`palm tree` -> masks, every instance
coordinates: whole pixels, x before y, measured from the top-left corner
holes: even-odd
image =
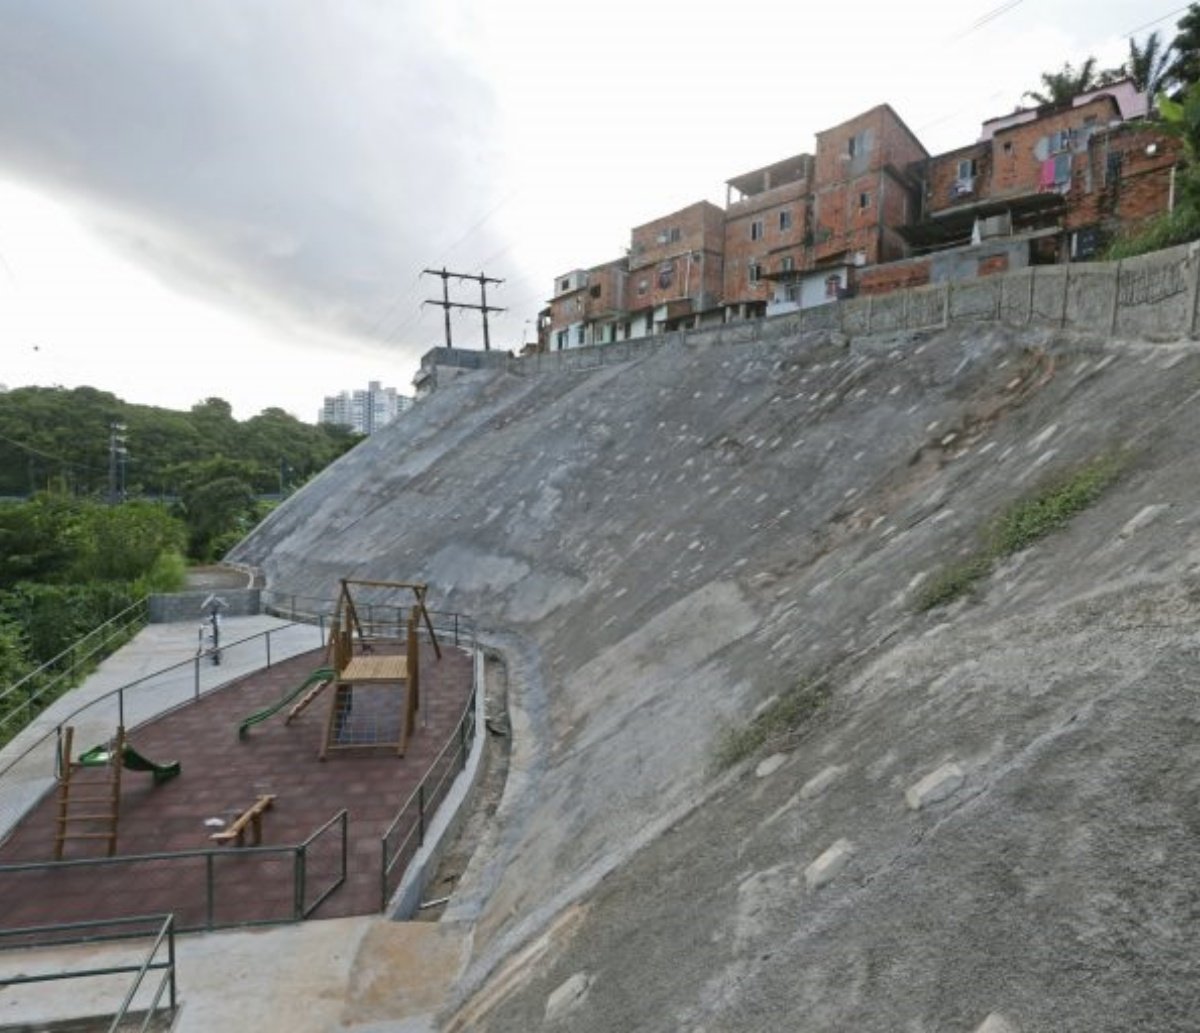
[[[1173,53],[1173,60],[1167,76],[1180,91],[1192,83],[1200,80],[1200,4],[1192,3],[1185,14],[1177,23],[1178,32],[1170,48]]]
[[[1099,84],[1096,71],[1096,57],[1088,56],[1077,70],[1068,61],[1059,72],[1042,73],[1041,78],[1043,91],[1027,91],[1023,96],[1031,99],[1040,105],[1046,105],[1063,103]]]
[[[1144,44],[1141,48],[1132,37],[1129,41],[1129,56],[1125,65],[1125,72],[1133,81],[1136,88],[1152,97],[1159,91],[1172,65],[1175,56],[1170,46],[1164,47],[1157,31],[1154,31],[1146,39]]]

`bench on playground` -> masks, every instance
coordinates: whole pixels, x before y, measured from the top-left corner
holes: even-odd
[[[248,825],[252,833],[251,845],[259,845],[261,841],[261,826],[262,816],[272,805],[276,795],[259,795],[255,802],[245,810],[226,828],[218,832],[211,834],[210,838],[217,843],[225,844],[235,840],[237,845],[243,845],[245,831]]]

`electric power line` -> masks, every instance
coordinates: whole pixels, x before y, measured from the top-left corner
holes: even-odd
[[[54,455],[4,435],[0,433],[0,440],[12,445],[25,452],[60,464],[78,469],[99,473],[107,473],[107,470]]]

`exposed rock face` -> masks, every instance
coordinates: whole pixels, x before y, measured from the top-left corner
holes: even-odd
[[[510,664],[514,754],[491,851],[475,858],[447,917],[474,922],[473,952],[445,1014],[466,1003],[472,1030],[526,1032],[550,1020],[572,1030],[845,1031],[1192,1029],[1195,1021],[1200,775],[1196,662],[1200,649],[1200,353],[1195,346],[1102,342],[981,328],[916,339],[839,344],[817,336],[774,345],[674,348],[594,372],[522,377],[486,371],[461,377],[346,456],[279,509],[232,557],[262,566],[272,587],[325,597],[346,574],[429,580],[433,606],[473,612]],[[918,615],[912,600],[934,571],[971,549],[996,513],[1043,478],[1116,448],[1129,454],[1125,476],[1070,525],[999,565],[971,599]],[[830,701],[795,734],[773,741],[727,776],[711,773],[720,730],[811,676],[830,682]],[[758,762],[783,750],[790,758],[755,777]],[[818,890],[805,874],[823,856]]]

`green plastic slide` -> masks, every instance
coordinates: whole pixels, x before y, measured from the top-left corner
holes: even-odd
[[[303,693],[317,683],[332,679],[335,673],[332,668],[318,668],[308,675],[306,679],[293,689],[288,692],[280,699],[267,707],[252,714],[243,720],[238,727],[239,738],[244,738],[249,728],[268,719],[290,704]]]
[[[152,773],[156,784],[166,781],[180,774],[181,766],[177,760],[161,764],[155,763],[142,755],[126,742],[121,761],[127,770]],[[79,762],[82,766],[89,767],[106,766],[110,761],[110,747],[106,744],[94,747],[80,755]]]

